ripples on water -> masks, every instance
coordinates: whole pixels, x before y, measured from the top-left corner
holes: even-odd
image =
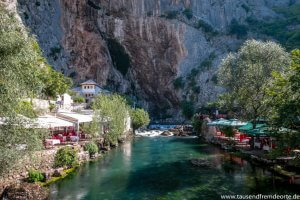
[[[300,193],[300,190],[294,185],[290,185],[284,180],[278,177],[274,176],[267,170],[260,167],[254,166],[239,158],[230,156],[216,147],[202,143],[196,138],[154,137],[141,137],[136,139],[132,142],[129,142],[110,152],[103,158],[97,162],[89,163],[80,168],[78,172],[59,182],[51,186],[52,199],[63,200],[74,200],[78,199],[87,200],[102,200],[121,199],[145,200],[182,199],[220,199],[220,194],[293,194]],[[190,160],[197,158],[208,159],[211,167],[196,167],[191,164]]]

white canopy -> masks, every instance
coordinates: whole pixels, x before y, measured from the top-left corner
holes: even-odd
[[[77,123],[81,123],[92,122],[93,120],[93,115],[89,114],[81,114],[72,112],[68,112],[60,111],[62,112],[58,112],[58,116],[63,118],[70,119],[77,121]]]
[[[74,124],[68,121],[60,119],[50,115],[45,115],[37,118],[35,122],[36,123],[38,127],[43,128],[54,128],[65,127],[69,127],[74,126]]]

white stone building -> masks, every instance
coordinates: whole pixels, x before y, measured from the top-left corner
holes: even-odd
[[[73,88],[72,91],[76,92],[77,97],[78,96],[81,96],[85,98],[86,103],[92,102],[91,101],[92,99],[101,93],[108,94],[109,94],[109,91],[102,89],[96,82],[92,80],[88,80],[80,84],[80,87]]]

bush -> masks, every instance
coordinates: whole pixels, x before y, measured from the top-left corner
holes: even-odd
[[[203,118],[199,117],[201,116],[196,116],[196,114],[193,118],[192,122],[193,128],[193,130],[197,133],[195,134],[200,135],[202,131]]]
[[[54,163],[54,167],[65,167],[65,166],[69,168],[74,167],[78,164],[77,152],[73,149],[70,147],[65,147],[60,149],[56,152]]]
[[[193,17],[193,13],[191,9],[189,8],[188,8],[184,10],[183,13],[187,18],[187,19],[191,19]]]
[[[179,77],[176,79],[175,80],[173,83],[173,85],[176,90],[184,88],[184,84],[183,79],[182,77]]]
[[[179,14],[178,11],[171,11],[167,12],[165,17],[168,19],[175,19],[178,15]]]
[[[44,181],[45,177],[44,176],[40,171],[36,170],[29,170],[28,175],[28,182],[33,183],[37,182]]]
[[[236,36],[239,38],[243,37],[247,35],[248,29],[246,26],[239,24],[237,20],[235,19],[234,18],[231,22],[229,29],[229,33],[232,34],[238,35]]]
[[[130,113],[131,118],[132,122],[133,129],[137,129],[141,127],[146,126],[149,124],[150,120],[149,114],[144,110],[142,109],[132,109]]]
[[[91,142],[86,144],[85,143],[84,150],[87,151],[88,151],[90,156],[92,156],[96,154],[99,150],[98,146],[93,142]]]
[[[197,27],[198,29],[202,28],[203,31],[207,33],[213,33],[214,31],[211,25],[207,23],[203,20],[199,19],[201,20],[198,20]]]
[[[194,113],[194,103],[191,101],[183,101],[181,104],[182,113],[187,119],[191,119],[193,117]]]
[[[234,135],[234,133],[233,128],[228,126],[229,127],[223,127],[219,129],[228,137],[233,137]]]
[[[85,101],[85,99],[83,97],[79,96],[75,96],[74,98],[73,96],[73,101],[76,103],[84,103]]]

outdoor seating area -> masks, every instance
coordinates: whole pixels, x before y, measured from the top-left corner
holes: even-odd
[[[91,115],[85,115],[77,113],[69,112],[58,113],[60,112],[54,114],[50,114],[38,117],[35,122],[35,126],[40,128],[44,128],[49,130],[49,138],[45,139],[44,144],[46,148],[50,148],[56,145],[64,145],[72,143],[76,143],[80,141],[89,139],[88,134],[84,133],[79,127],[80,124],[85,123],[89,123],[93,120]]]
[[[255,151],[260,151],[262,154],[271,152],[274,149],[276,149],[276,138],[271,135],[271,129],[264,120],[258,119],[256,123],[255,128],[252,122],[242,122],[236,119],[228,120],[221,118],[208,123],[207,122],[207,126],[213,126],[217,129],[213,138],[213,142],[221,145],[224,149],[228,149],[228,145],[237,149],[241,149]],[[285,151],[287,155],[292,155],[292,149],[287,148],[283,151]],[[291,160],[292,158],[291,156],[289,157],[279,158],[279,160]],[[233,133],[227,134],[224,132],[229,130]]]

